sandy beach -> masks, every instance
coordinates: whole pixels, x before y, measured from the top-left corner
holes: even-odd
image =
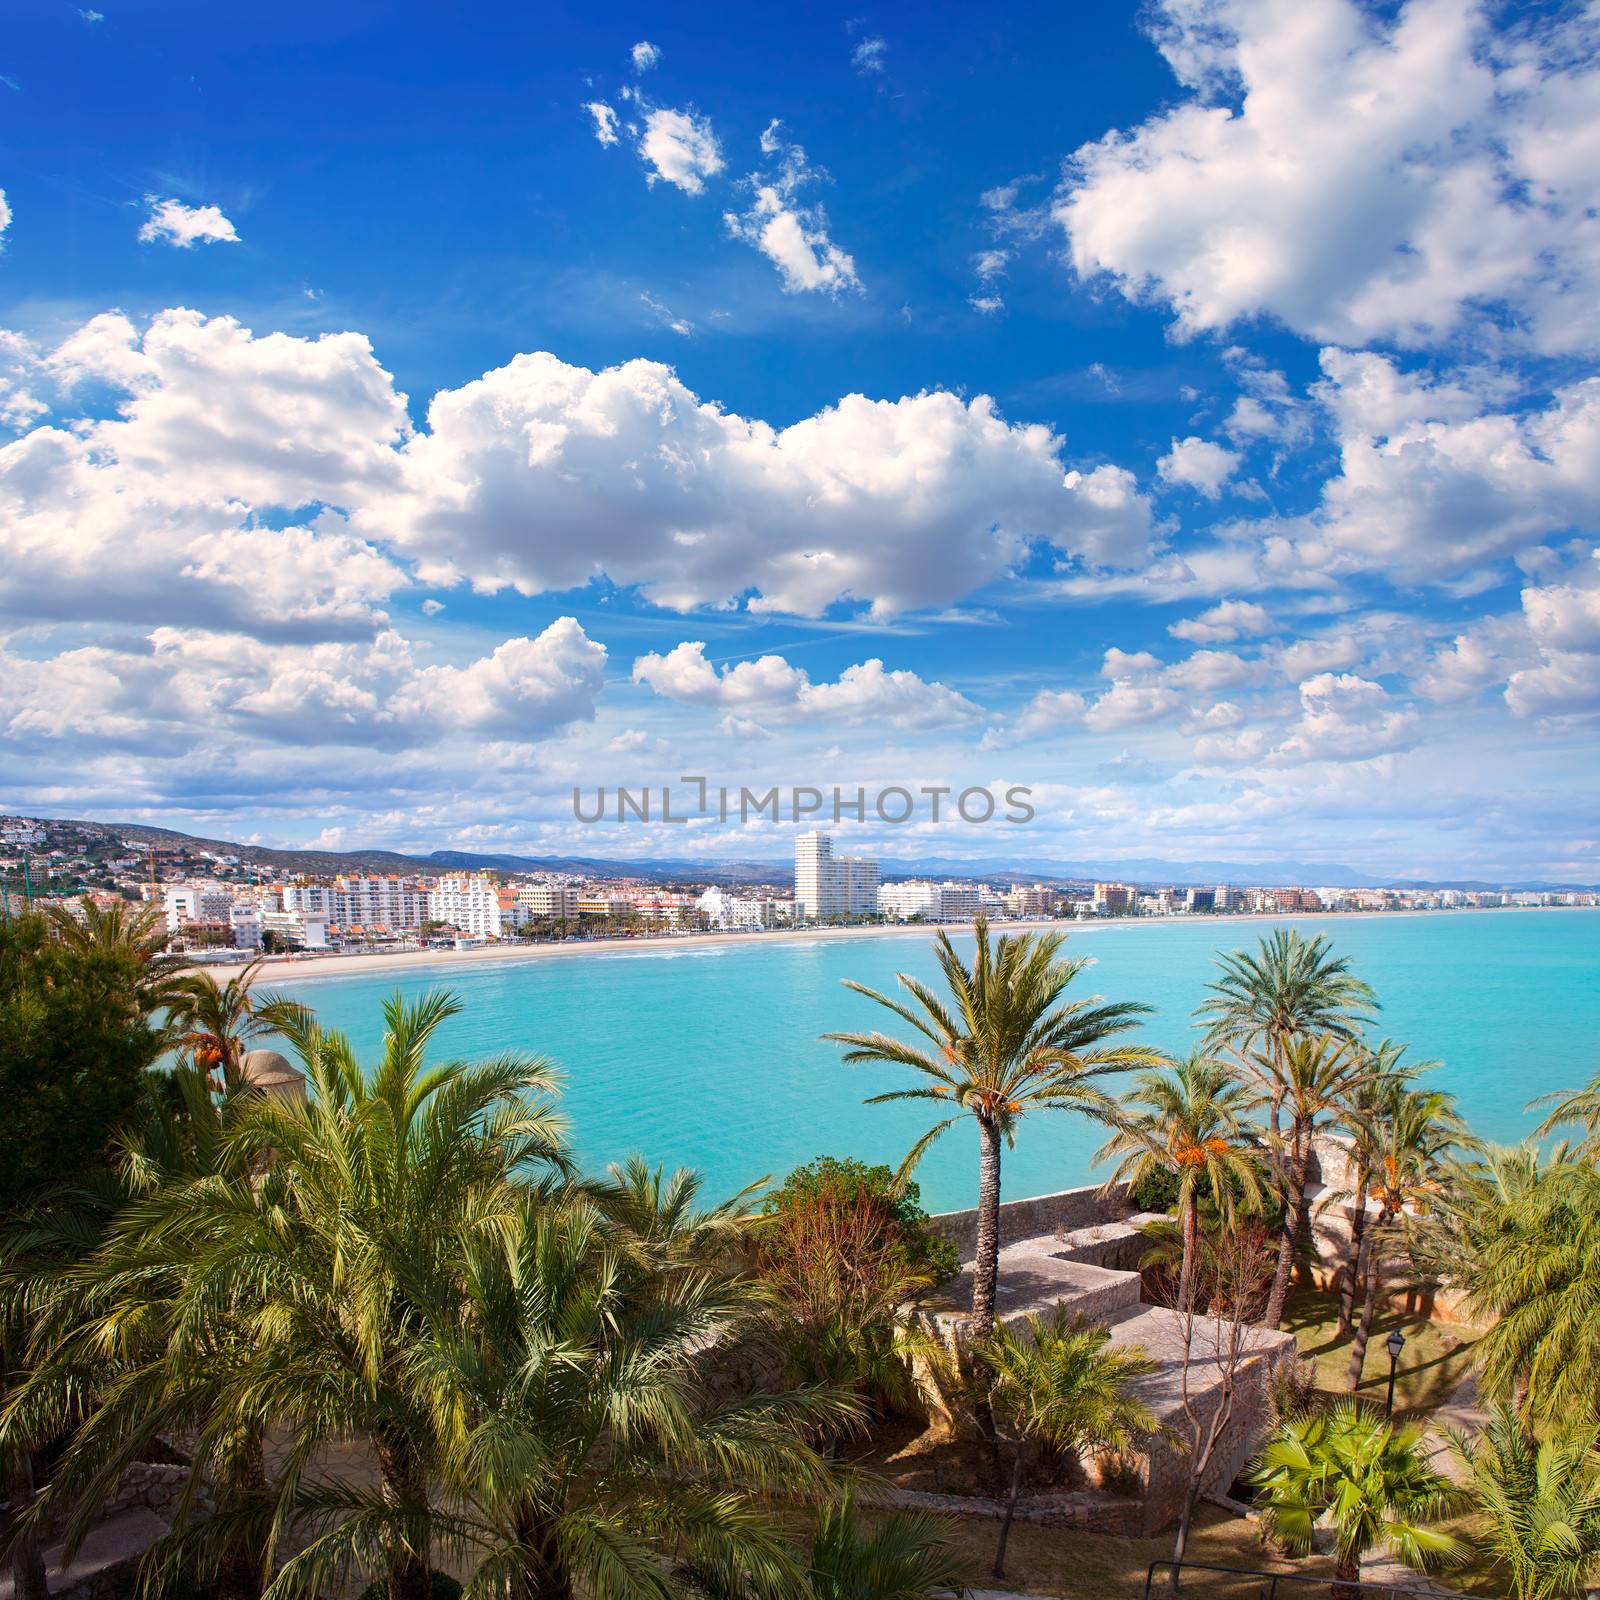
[[[757,948],[782,941],[881,938],[931,938],[937,927],[928,923],[849,927],[725,931],[637,936],[610,936],[568,941],[484,946],[478,948],[290,955],[268,958],[261,969],[261,978],[300,981],[377,972],[583,956],[633,954],[654,950],[727,945]],[[1242,925],[1293,920],[1458,916],[1557,908],[1501,907],[1403,911],[1197,914],[1171,918],[1119,917],[1073,921],[1040,919],[994,923],[996,932],[1036,931],[1085,932],[1093,929],[1222,923]],[[199,968],[223,983],[243,970],[240,963],[206,964]],[[938,924],[950,933],[971,933],[972,923]]]

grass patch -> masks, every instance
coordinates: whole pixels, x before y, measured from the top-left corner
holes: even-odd
[[[1059,1596],[1071,1600],[1138,1600],[1143,1595],[1149,1562],[1172,1558],[1173,1536],[1171,1531],[1146,1539],[1116,1537],[1087,1530],[1042,1526],[1020,1522],[1014,1526],[1008,1551],[1005,1580],[998,1584],[990,1577],[997,1529],[996,1523],[959,1518],[950,1520],[948,1542],[969,1562],[975,1587]],[[1195,1562],[1329,1578],[1333,1568],[1327,1558],[1315,1557],[1296,1562],[1274,1557],[1261,1547],[1254,1524],[1202,1505],[1190,1538],[1187,1559]],[[1259,1600],[1260,1581],[1186,1572],[1181,1594],[1206,1600]],[[1317,1600],[1318,1591],[1295,1585],[1280,1592],[1281,1600]],[[1162,1600],[1170,1593],[1162,1573],[1153,1592]]]
[[[1396,1412],[1415,1419],[1438,1408],[1472,1368],[1472,1331],[1443,1325],[1392,1307],[1380,1310],[1366,1350],[1359,1396],[1381,1407],[1385,1403],[1389,1373],[1389,1357],[1384,1341],[1397,1327],[1406,1340],[1396,1372]],[[1301,1355],[1315,1362],[1318,1387],[1333,1396],[1347,1393],[1347,1369],[1353,1339],[1337,1335],[1338,1295],[1318,1290],[1302,1289],[1289,1296],[1283,1326],[1296,1335]]]

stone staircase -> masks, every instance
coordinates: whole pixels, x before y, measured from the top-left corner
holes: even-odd
[[[1137,1346],[1158,1363],[1155,1370],[1132,1386],[1159,1422],[1188,1442],[1195,1418],[1205,1428],[1223,1396],[1227,1333],[1200,1316],[1194,1319],[1185,1378],[1185,1320],[1172,1310],[1143,1303],[1139,1272],[1099,1264],[1088,1256],[1128,1259],[1128,1239],[1138,1240],[1138,1217],[1072,1233],[1015,1240],[1001,1249],[995,1313],[1007,1325],[1034,1314],[1048,1319],[1059,1305],[1088,1322],[1107,1326],[1115,1347]],[[1295,1349],[1294,1335],[1257,1328],[1246,1331],[1244,1365],[1235,1381],[1232,1413],[1203,1486],[1209,1492],[1224,1492],[1257,1448],[1268,1421],[1268,1377],[1276,1362]],[[1158,1437],[1130,1464],[1141,1478],[1146,1532],[1162,1528],[1176,1515],[1188,1477],[1181,1445]],[[934,1323],[949,1337],[959,1337],[971,1304],[972,1269],[969,1261],[930,1309]]]

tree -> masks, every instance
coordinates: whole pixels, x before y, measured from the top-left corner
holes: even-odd
[[[1529,1419],[1553,1430],[1600,1424],[1595,1375],[1600,1369],[1600,1170],[1589,1163],[1558,1159],[1543,1163],[1534,1150],[1494,1152],[1485,1169],[1460,1181],[1440,1230],[1445,1236],[1436,1253],[1453,1281],[1464,1290],[1474,1314],[1489,1326],[1474,1348],[1484,1387],[1495,1399],[1516,1400]]]
[[[73,908],[53,905],[45,914],[52,934],[69,950],[80,956],[96,954],[118,957],[139,970],[141,976],[135,998],[146,1014],[158,1013],[172,1006],[186,965],[182,957],[165,952],[169,936],[161,909],[153,904],[137,908],[120,900],[106,906],[86,897]]]
[[[1296,1098],[1291,1079],[1304,1078],[1307,1066],[1351,1068],[1358,1059],[1357,1034],[1377,1006],[1373,991],[1351,971],[1348,958],[1336,956],[1326,935],[1307,940],[1295,930],[1279,930],[1260,941],[1256,954],[1238,951],[1219,960],[1221,973],[1196,1015],[1208,1022],[1207,1049],[1226,1048],[1258,1085],[1267,1108],[1284,1208],[1278,1272],[1265,1316],[1273,1328],[1280,1326],[1304,1210],[1304,1180],[1309,1167],[1311,1123],[1304,1118],[1304,1096],[1286,1147],[1280,1139],[1282,1113],[1287,1101]],[[1314,1063],[1304,1053],[1312,1037],[1329,1041]],[[1350,1092],[1358,1075],[1352,1071],[1338,1092]]]
[[[1554,1107],[1534,1132],[1534,1139],[1542,1139],[1575,1123],[1583,1130],[1583,1138],[1570,1152],[1574,1158],[1593,1160],[1600,1156],[1600,1071],[1582,1089],[1561,1091],[1540,1097],[1529,1104],[1527,1110],[1543,1105]]]
[[[1197,1051],[1166,1071],[1140,1073],[1131,1091],[1120,1097],[1115,1133],[1095,1155],[1094,1162],[1117,1161],[1107,1186],[1124,1181],[1135,1184],[1156,1169],[1173,1174],[1177,1183],[1174,1209],[1179,1220],[1182,1245],[1177,1304],[1180,1310],[1190,1305],[1201,1196],[1206,1193],[1219,1214],[1232,1217],[1236,1192],[1250,1209],[1260,1210],[1262,1199],[1252,1152],[1253,1138],[1244,1121],[1251,1097],[1247,1086],[1232,1079],[1224,1064]]]
[[[198,972],[180,980],[173,1012],[178,1046],[203,1070],[216,1075],[216,1088],[235,1086],[241,1070],[244,1052],[251,1041],[273,1031],[270,1024],[260,1013],[263,1005],[272,1002],[258,999],[253,990],[264,957],[258,956],[220,987],[210,973]]]
[[[856,1511],[852,1494],[825,1504],[817,1516],[811,1542],[810,1589],[816,1600],[955,1600],[967,1592],[970,1578],[963,1561],[950,1550],[947,1525],[935,1515],[902,1509],[882,1518],[872,1528],[865,1527]]]
[[[528,1195],[492,1229],[474,1229],[465,1242],[459,1304],[435,1303],[414,1332],[409,1373],[431,1443],[425,1453],[442,1492],[400,1500],[353,1484],[327,1484],[302,1500],[328,1526],[283,1568],[272,1594],[295,1598],[335,1592],[350,1565],[371,1566],[398,1544],[449,1547],[475,1591],[515,1600],[569,1600],[578,1592],[626,1600],[672,1600],[697,1588],[793,1592],[805,1586],[804,1569],[760,1496],[777,1488],[824,1493],[832,1485],[826,1466],[804,1440],[804,1431],[848,1415],[849,1403],[810,1390],[720,1405],[706,1392],[706,1347],[755,1323],[762,1298],[757,1284],[725,1271],[667,1272],[618,1251],[594,1209],[577,1197]]]
[[[72,938],[57,935],[44,917],[16,917],[0,926],[0,1102],[7,1110],[0,1124],[0,1218],[12,1212],[44,1189],[105,1160],[114,1134],[140,1101],[147,1069],[157,1060],[166,1043],[160,1020],[153,1013],[160,985],[151,975],[147,957],[131,939],[97,939],[75,925]],[[108,930],[111,919],[101,918],[96,927]]]
[[[1452,1448],[1483,1520],[1481,1539],[1508,1573],[1514,1600],[1572,1600],[1583,1594],[1600,1568],[1600,1436],[1594,1429],[1541,1440],[1513,1411],[1501,1406],[1487,1425],[1472,1435],[1452,1434]]]
[[[1376,1123],[1368,1135],[1371,1166],[1367,1185],[1378,1206],[1378,1215],[1367,1227],[1357,1271],[1358,1284],[1364,1288],[1362,1310],[1352,1343],[1346,1386],[1353,1392],[1359,1387],[1381,1287],[1385,1253],[1400,1239],[1404,1223],[1425,1213],[1437,1201],[1454,1157],[1471,1143],[1449,1094],[1396,1086],[1378,1112]]]
[[[1107,1003],[1097,996],[1069,1002],[1065,996],[1087,961],[1058,959],[1064,935],[1004,935],[992,943],[985,920],[975,926],[976,950],[971,967],[962,962],[946,932],[936,935],[935,952],[950,998],[948,1003],[924,982],[906,973],[897,978],[915,1003],[913,1007],[849,980],[845,985],[894,1013],[924,1038],[926,1045],[902,1042],[881,1033],[836,1032],[822,1036],[845,1045],[847,1063],[889,1063],[909,1067],[933,1081],[926,1086],[872,1096],[867,1103],[922,1099],[955,1111],[919,1139],[900,1169],[907,1173],[935,1139],[966,1115],[976,1123],[980,1149],[977,1228],[971,1330],[981,1339],[993,1332],[999,1237],[1002,1141],[1013,1143],[1018,1123],[1030,1112],[1050,1108],[1079,1110],[1109,1122],[1113,1105],[1096,1080],[1109,1073],[1153,1064],[1160,1058],[1148,1048],[1104,1042],[1133,1028],[1151,1008],[1132,1002]]]
[[[1342,1399],[1325,1412],[1303,1414],[1284,1420],[1248,1474],[1268,1528],[1294,1552],[1309,1553],[1317,1526],[1327,1520],[1336,1538],[1333,1600],[1357,1600],[1362,1557],[1370,1551],[1389,1546],[1409,1565],[1425,1572],[1463,1560],[1467,1550],[1456,1538],[1432,1526],[1452,1513],[1463,1499],[1455,1485],[1430,1465],[1426,1438],[1419,1427],[1400,1427],[1353,1401]]]
[[[262,1017],[284,1034],[306,1073],[310,1093],[303,1104],[259,1096],[242,1115],[238,1140],[245,1157],[288,1180],[275,1210],[221,1208],[202,1214],[213,1235],[195,1271],[205,1292],[255,1312],[258,1340],[249,1368],[230,1383],[229,1402],[242,1424],[256,1418],[286,1424],[295,1440],[277,1486],[279,1518],[349,1509],[360,1531],[370,1510],[326,1488],[302,1496],[301,1477],[317,1450],[333,1437],[355,1435],[368,1439],[379,1467],[382,1537],[362,1549],[385,1574],[389,1600],[429,1600],[429,1475],[435,1468],[430,1394],[418,1384],[418,1339],[434,1318],[457,1315],[466,1289],[468,1244],[478,1235],[516,1225],[528,1186],[559,1186],[565,1174],[564,1125],[550,1102],[557,1081],[546,1062],[512,1052],[478,1064],[427,1065],[426,1050],[439,1027],[462,1008],[450,995],[437,991],[409,1004],[397,994],[383,1008],[388,1029],[382,1059],[365,1069],[342,1034],[325,1031],[299,1006],[264,1007]]]
[[[1344,1338],[1352,1332],[1364,1258],[1362,1246],[1367,1224],[1372,1175],[1381,1136],[1382,1117],[1396,1090],[1410,1084],[1419,1073],[1430,1069],[1438,1063],[1406,1063],[1403,1058],[1410,1046],[1385,1039],[1371,1049],[1371,1075],[1353,1090],[1346,1107],[1345,1125],[1351,1139],[1349,1161],[1355,1172],[1349,1191],[1332,1196],[1351,1204],[1351,1232],[1348,1257],[1340,1276],[1339,1335]]]
[[[264,1456],[265,1420],[235,1411],[232,1392],[255,1355],[256,1335],[248,1311],[212,1291],[206,1261],[219,1213],[274,1213],[283,1201],[282,1174],[265,1169],[229,1136],[244,1109],[259,1096],[237,1080],[227,1093],[214,1094],[208,1070],[182,1063],[169,1075],[151,1075],[141,1115],[120,1140],[116,1194],[79,1189],[57,1194],[32,1224],[35,1259],[25,1265],[32,1322],[31,1371],[6,1410],[5,1431],[34,1446],[70,1433],[39,1511],[62,1514],[70,1559],[129,1466],[141,1460],[156,1437],[179,1436],[191,1441],[190,1503],[203,1479],[215,1490],[216,1516],[180,1527],[151,1557],[167,1574],[203,1572],[221,1600],[256,1600],[270,1574],[272,1538]],[[68,1238],[87,1213],[99,1213],[102,1236],[91,1248],[65,1251],[53,1266],[39,1261],[38,1241],[48,1228]]]
[[[1010,1425],[1013,1458],[1005,1513],[1001,1524],[992,1576],[1002,1580],[1006,1550],[1022,1485],[1027,1447],[1031,1441],[1043,1442],[1071,1462],[1090,1449],[1126,1449],[1137,1437],[1157,1431],[1157,1420],[1130,1389],[1135,1380],[1156,1370],[1158,1364],[1137,1346],[1112,1348],[1108,1329],[1078,1323],[1059,1305],[1051,1321],[1031,1316],[1020,1329],[1002,1324],[977,1350],[978,1359],[989,1372],[988,1399],[994,1413]]]

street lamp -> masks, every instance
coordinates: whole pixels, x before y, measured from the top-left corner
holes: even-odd
[[[1385,1342],[1390,1359],[1390,1366],[1387,1395],[1386,1414],[1391,1417],[1393,1412],[1397,1364],[1405,1344],[1404,1335],[1397,1329],[1390,1334]]]

